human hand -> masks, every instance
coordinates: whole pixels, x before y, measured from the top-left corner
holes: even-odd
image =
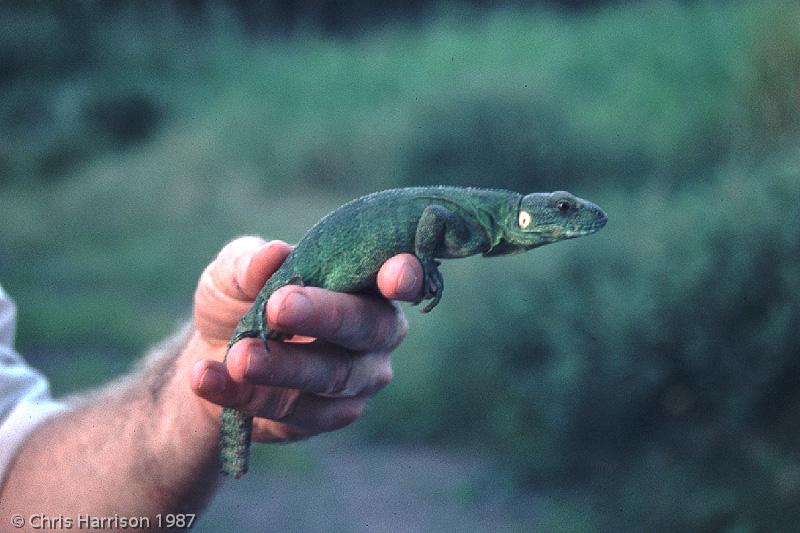
[[[268,341],[269,351],[259,339],[242,339],[231,348],[226,364],[221,363],[229,339],[238,321],[251,305],[266,280],[280,265],[292,249],[281,241],[266,242],[254,237],[244,237],[230,242],[202,274],[195,295],[194,318],[197,332],[189,345],[198,356],[191,375],[191,389],[202,399],[216,422],[222,407],[232,407],[254,416],[253,440],[261,442],[289,441],[344,427],[359,417],[369,399],[388,383],[392,376],[389,356],[406,335],[407,323],[397,304],[374,296],[337,293],[314,287],[286,286],[275,292],[268,301],[266,317],[269,327],[296,337],[290,342]],[[418,260],[411,254],[401,254],[388,260],[377,274],[378,291],[388,300],[418,301],[422,287],[422,270]]]

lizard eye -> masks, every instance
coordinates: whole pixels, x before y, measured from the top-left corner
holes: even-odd
[[[519,217],[518,221],[520,228],[524,229],[529,226],[532,220],[532,216],[527,211],[521,210],[519,213]]]
[[[572,207],[571,203],[565,200],[564,200],[557,202],[556,207],[558,208],[560,212],[565,213],[569,212],[572,208]]]

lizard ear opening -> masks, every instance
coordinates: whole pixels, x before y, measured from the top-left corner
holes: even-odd
[[[532,217],[530,213],[524,210],[520,210],[519,213],[518,223],[520,228],[525,229],[529,226],[532,221]]]

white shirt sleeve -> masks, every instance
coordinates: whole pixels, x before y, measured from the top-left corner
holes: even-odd
[[[50,395],[48,382],[42,375],[27,365],[14,350],[13,345],[16,328],[16,307],[0,285],[0,481],[1,483],[20,445],[36,426],[46,418],[65,409],[65,405],[52,399]]]

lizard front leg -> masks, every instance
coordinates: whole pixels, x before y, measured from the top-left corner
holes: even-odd
[[[419,258],[423,269],[423,274],[424,292],[419,302],[413,304],[418,305],[421,301],[430,299],[430,302],[420,309],[422,313],[428,313],[440,302],[444,287],[442,275],[438,268],[441,263],[433,259]]]
[[[444,207],[439,205],[431,205],[425,208],[418,222],[415,237],[415,254],[423,267],[424,287],[424,292],[420,301],[428,299],[432,300],[420,310],[424,313],[430,312],[440,302],[444,288],[443,277],[438,268],[440,264],[434,257],[456,255],[460,252],[457,248],[469,241],[470,231],[463,218]]]

